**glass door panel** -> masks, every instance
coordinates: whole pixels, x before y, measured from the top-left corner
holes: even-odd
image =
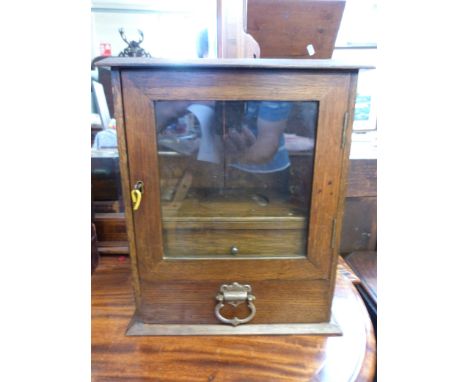
[[[156,121],[163,233],[164,256],[168,258],[226,258],[305,257],[307,253],[307,240],[311,200],[310,201],[318,108],[318,101],[251,101],[154,101]]]

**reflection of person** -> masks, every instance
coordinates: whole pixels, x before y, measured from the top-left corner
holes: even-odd
[[[187,107],[194,102],[186,101],[159,101],[155,103],[155,110],[157,127],[157,131],[159,132],[170,123],[179,117],[187,113]]]
[[[289,157],[285,145],[284,133],[292,106],[290,102],[268,101],[247,101],[242,115],[236,115],[232,118],[242,118],[242,125],[238,130],[229,125],[236,124],[236,120],[227,120],[228,128],[224,135],[224,148],[227,159],[231,166],[237,169],[253,173],[265,173],[276,172],[287,169],[290,164]],[[173,121],[190,111],[195,113],[196,117],[201,119],[195,108],[205,107],[214,108],[214,101],[158,101],[156,105],[156,116],[158,132]],[[209,142],[215,142],[213,138],[215,126],[208,122],[202,126],[202,141],[210,135]],[[218,164],[220,160],[209,160]]]
[[[255,173],[267,173],[280,171],[289,167],[290,163],[288,153],[285,147],[284,132],[286,128],[288,117],[292,107],[289,102],[266,101],[251,101],[246,103],[246,108],[244,118],[244,122],[240,131],[231,128],[225,138],[225,148],[231,162],[231,166],[244,171]]]
[[[163,128],[167,126],[172,122],[174,122],[177,118],[181,117],[189,112],[189,106],[194,104],[201,105],[205,105],[210,107],[214,107],[215,101],[159,101],[155,103],[155,111],[157,127],[157,131],[160,132]]]
[[[184,155],[191,155],[198,150],[197,156],[197,160],[218,163],[222,162],[222,144],[220,136],[215,134],[215,129],[213,125],[215,101],[160,101],[156,103],[156,120],[158,135],[158,141],[161,145]]]

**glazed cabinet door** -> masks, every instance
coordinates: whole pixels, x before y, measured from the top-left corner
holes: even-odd
[[[230,323],[237,317],[251,323],[303,323],[328,321],[333,290],[337,231],[340,223],[341,181],[347,153],[344,137],[354,81],[353,73],[310,71],[160,68],[149,70],[121,70],[121,78],[124,134],[120,137],[121,147],[126,150],[127,189],[127,213],[133,261],[136,268],[137,313],[145,323],[172,324],[201,324]],[[234,298],[250,300],[236,302]],[[219,304],[224,300],[233,304]]]

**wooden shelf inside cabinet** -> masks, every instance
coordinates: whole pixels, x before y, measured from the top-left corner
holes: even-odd
[[[207,59],[186,61],[111,58],[97,63],[111,68],[119,143],[120,168],[136,304],[136,311],[127,335],[145,335],[306,333],[341,335],[341,329],[335,324],[331,312],[345,192],[353,110],[359,65],[328,60],[211,60]],[[289,148],[286,134],[296,138],[297,153]]]

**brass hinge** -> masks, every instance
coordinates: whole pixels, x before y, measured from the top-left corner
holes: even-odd
[[[333,249],[335,248],[336,236],[336,222],[337,224],[336,218],[334,218],[332,224],[332,229],[331,244],[331,248]]]
[[[349,114],[347,110],[344,115],[343,122],[342,131],[341,144],[341,148],[342,150],[345,146],[346,142],[346,135],[348,123],[348,120]]]

